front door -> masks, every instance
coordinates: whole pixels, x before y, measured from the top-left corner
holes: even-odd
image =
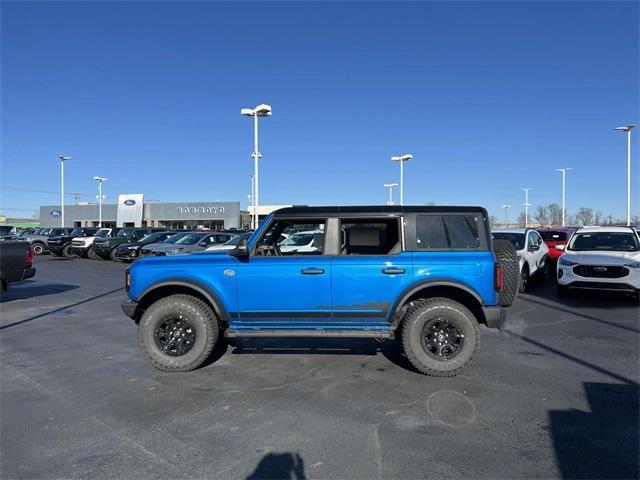
[[[400,218],[388,217],[377,220],[341,219],[341,255],[334,257],[332,267],[332,300],[334,328],[357,329],[383,329],[388,327],[390,314],[394,301],[413,283],[413,257],[411,253],[402,252],[400,229]]]
[[[238,303],[238,314],[231,321],[231,329],[272,329],[285,328],[314,329],[326,327],[331,318],[331,257],[324,254],[324,234],[326,219],[276,219],[264,232],[263,236],[257,242],[248,260],[240,264],[237,271]]]

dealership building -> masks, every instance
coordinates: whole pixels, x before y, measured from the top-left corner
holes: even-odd
[[[102,225],[106,227],[160,227],[174,230],[189,229],[210,229],[214,230],[231,229],[239,229],[247,226],[250,220],[247,213],[241,211],[239,202],[211,202],[153,203],[145,202],[142,194],[119,195],[118,204],[102,204]],[[64,205],[64,227],[94,227],[99,226],[99,206],[95,204],[80,204]],[[60,227],[62,220],[62,210],[60,205],[40,206],[40,227]]]

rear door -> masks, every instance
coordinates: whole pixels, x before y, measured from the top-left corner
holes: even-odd
[[[345,217],[340,219],[340,254],[333,258],[332,267],[332,303],[333,315],[332,324],[333,328],[358,329],[383,329],[389,326],[388,316],[395,301],[413,282],[412,254],[403,251],[401,228],[402,216],[387,216],[378,218]]]

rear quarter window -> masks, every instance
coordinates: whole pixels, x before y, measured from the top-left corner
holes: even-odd
[[[480,226],[484,221],[483,217],[478,214],[427,214],[416,216],[416,244],[417,250],[477,250],[484,247],[483,237]]]

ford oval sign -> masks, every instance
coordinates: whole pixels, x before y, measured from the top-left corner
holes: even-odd
[[[136,204],[136,201],[132,199],[128,199],[124,201],[124,204],[127,206],[132,206]]]
[[[50,215],[54,217],[58,217],[61,216],[61,211],[59,210],[52,210],[51,212],[50,210]]]

